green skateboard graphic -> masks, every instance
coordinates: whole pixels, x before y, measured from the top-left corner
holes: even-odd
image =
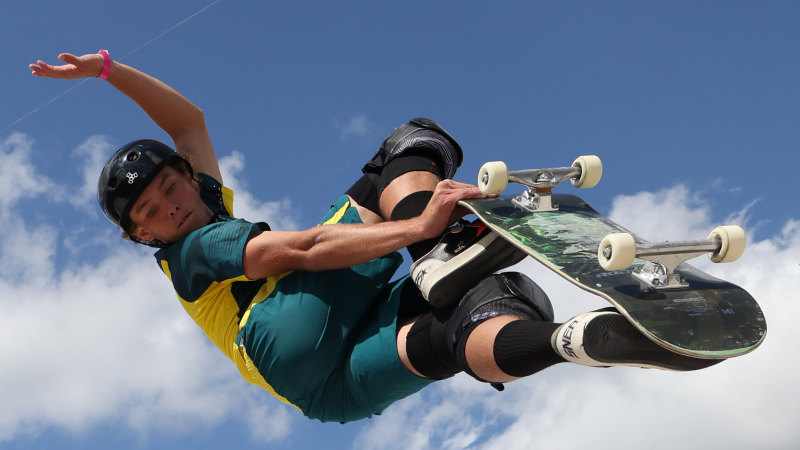
[[[719,227],[706,240],[652,244],[602,215],[580,198],[570,195],[551,195],[551,187],[566,179],[577,179],[576,187],[592,187],[599,179],[599,174],[591,173],[600,162],[591,160],[587,164],[579,158],[572,168],[509,172],[503,168],[498,173],[482,171],[479,186],[486,192],[497,191],[497,185],[488,186],[498,178],[527,184],[531,189],[521,196],[461,201],[489,227],[539,262],[582,289],[604,298],[650,339],[673,352],[700,358],[728,358],[748,353],[760,345],[766,334],[766,322],[758,303],[745,290],[729,282],[714,278],[683,261],[706,252],[714,262],[727,262],[737,259],[744,249],[744,233],[739,227]],[[500,183],[501,191],[506,183]]]

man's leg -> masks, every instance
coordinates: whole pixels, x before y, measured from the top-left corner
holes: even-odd
[[[425,209],[437,183],[443,179],[452,177],[463,159],[461,147],[441,126],[428,119],[418,118],[400,126],[384,140],[378,152],[363,168],[364,176],[347,192],[360,212],[365,223],[372,223],[379,220],[401,220],[416,217]],[[410,246],[408,250],[414,260],[425,254],[436,244],[435,239]]]
[[[521,319],[546,325],[552,332],[557,326],[552,323],[553,314],[552,307],[545,293],[527,277],[518,273],[506,273],[489,277],[481,281],[457,304],[444,309],[435,309],[416,318],[413,323],[401,328],[398,338],[398,351],[404,364],[411,370],[428,378],[441,379],[461,371],[465,371],[477,378],[482,379],[472,369],[493,364],[479,351],[491,345],[491,339],[470,339],[471,335],[484,336],[492,326]],[[550,334],[542,338],[548,348]],[[472,358],[472,353],[482,358]]]
[[[504,317],[493,318],[480,324],[469,337],[466,344],[466,359],[475,375],[480,379],[492,382],[504,382],[534,374],[558,362],[569,362],[596,367],[626,366],[677,371],[691,371],[710,367],[723,360],[693,358],[671,352],[659,346],[644,336],[620,314],[612,311],[602,311],[582,314],[563,324],[547,324],[525,320],[515,320]]]
[[[570,362],[592,366],[629,366],[680,371],[697,370],[717,364],[721,361],[686,357],[662,348],[645,337],[617,312],[609,311],[582,314],[563,324],[552,323],[552,310],[545,294],[528,278],[520,274],[501,274],[485,279],[466,295],[459,305],[450,309],[445,316],[428,313],[402,328],[404,343],[397,339],[402,361],[412,371],[430,378],[442,378],[462,370],[479,380],[490,382],[505,382],[534,374],[557,363]],[[565,345],[565,336],[569,336],[569,344]]]
[[[390,220],[395,209],[407,196],[415,193],[433,190],[437,182],[443,179],[452,178],[463,159],[463,153],[458,143],[439,125],[430,119],[416,118],[398,127],[384,139],[378,151],[362,170],[364,175],[348,192],[358,203],[386,220]],[[430,175],[423,174],[406,175],[413,172],[426,172]]]
[[[380,220],[401,220],[416,217],[425,209],[437,183],[443,179],[452,177],[462,160],[462,150],[455,140],[439,125],[428,119],[413,119],[408,123],[400,126],[384,140],[378,153],[363,168],[364,176],[347,193],[354,202],[365,224]],[[436,307],[444,307],[458,301],[474,283],[487,275],[513,265],[526,255],[479,223],[471,226],[454,227],[441,238],[427,240],[410,245],[407,249],[415,263],[412,267],[412,276],[426,299]]]
[[[387,220],[409,219],[418,216],[425,208],[436,186],[441,179],[435,173],[424,171],[411,171],[393,179],[385,188],[379,198],[379,204],[381,215]],[[398,205],[405,201],[405,205],[402,210],[397,210]],[[420,198],[415,202],[413,198]]]

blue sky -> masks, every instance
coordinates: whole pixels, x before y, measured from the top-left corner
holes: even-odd
[[[795,2],[693,1],[326,2],[154,1],[120,2],[6,1],[0,19],[0,38],[6,43],[0,80],[0,183],[5,195],[0,200],[0,309],[0,448],[228,448],[514,448],[535,444],[548,448],[576,448],[587,442],[633,448],[664,434],[664,428],[684,431],[654,448],[720,446],[783,448],[800,444],[794,420],[800,413],[800,391],[793,378],[792,317],[800,312],[800,208],[792,194],[800,151],[800,7]],[[352,180],[389,131],[411,117],[428,116],[442,123],[465,148],[465,161],[456,178],[471,183],[483,161],[504,160],[512,168],[564,166],[583,153],[602,157],[605,177],[596,188],[578,193],[594,206],[650,240],[704,238],[716,224],[741,223],[748,232],[749,246],[740,262],[715,267],[698,258],[700,268],[748,288],[764,307],[770,328],[766,343],[754,353],[691,375],[622,368],[603,370],[561,365],[498,392],[461,375],[390,407],[381,417],[344,426],[310,421],[244,382],[187,318],[147,251],[122,242],[97,209],[93,190],[100,167],[117,146],[138,138],[168,139],[134,104],[100,80],[79,82],[33,78],[26,65],[39,59],[54,63],[59,52],[87,53],[100,49],[171,84],[203,108],[227,181],[236,189],[238,214],[285,229],[311,227]],[[560,319],[603,304],[565,284],[529,261],[519,266],[547,289]],[[616,434],[620,423],[631,424],[624,437]]]

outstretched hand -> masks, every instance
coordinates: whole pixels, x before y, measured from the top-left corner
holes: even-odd
[[[104,62],[101,54],[89,54],[78,57],[69,53],[63,53],[59,55],[58,59],[64,63],[63,65],[51,65],[39,59],[36,64],[30,64],[29,67],[32,71],[32,75],[36,76],[52,78],[73,79],[95,77],[99,75],[103,69]]]

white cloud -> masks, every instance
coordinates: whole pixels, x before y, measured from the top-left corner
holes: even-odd
[[[4,406],[0,411],[0,441],[39,428],[55,426],[79,433],[102,420],[115,419],[144,434],[153,429],[192,428],[198,423],[219,423],[254,394],[244,383],[230,383],[239,377],[236,370],[216,348],[211,346],[182,309],[172,293],[170,283],[157,270],[151,256],[137,248],[120,243],[105,260],[64,272],[61,276],[31,286],[24,278],[17,283],[9,282],[4,274],[0,290],[0,307],[5,312],[0,319],[0,357],[11,364],[2,365],[0,392]],[[280,428],[267,426],[276,438],[284,435]],[[279,404],[266,403],[268,409],[280,410]]]
[[[96,210],[97,200],[97,195],[98,177],[106,163],[116,149],[112,143],[105,136],[99,135],[95,135],[86,140],[73,152],[73,156],[80,161],[76,166],[82,168],[82,184],[77,191],[79,195],[70,197],[70,201],[73,206]]]
[[[663,241],[671,241],[706,238],[713,227],[708,229],[710,222],[710,208],[704,200],[683,185],[678,185],[671,188],[666,188],[654,193],[644,192],[638,194],[618,196],[614,198],[609,216],[613,220],[617,221],[628,229],[652,242]]]
[[[366,117],[361,114],[350,119],[345,125],[341,127],[340,140],[344,140],[351,136],[360,137],[365,136],[372,130],[373,126]]]
[[[0,252],[3,256],[0,260],[0,273],[4,279],[23,279],[30,283],[39,283],[48,281],[54,271],[53,255],[56,251],[57,231],[52,227],[45,225],[34,227],[26,225],[24,221],[18,220],[8,221],[0,220],[4,235],[0,242]]]
[[[794,318],[800,314],[800,304],[796,300],[800,287],[800,221],[789,221],[779,235],[756,241],[749,235],[750,245],[740,260],[731,264],[713,264],[704,256],[690,262],[715,276],[734,281],[748,290],[762,305],[769,327],[766,342],[754,352],[699,372],[678,373],[630,368],[599,369],[561,363],[529,378],[508,384],[502,394],[463,375],[431,387],[416,398],[398,403],[364,429],[358,443],[366,448],[403,448],[410,439],[416,448],[446,448],[449,441],[473,448],[499,449],[520,448],[683,448],[796,448],[800,442],[800,432],[794,422],[800,415],[800,388],[793,379],[799,365],[794,361]],[[712,228],[709,206],[682,185],[654,193],[647,192],[615,198],[612,214],[614,219],[652,240],[704,238]],[[547,291],[555,306],[557,321],[563,321],[577,313],[606,306],[602,301],[578,289],[532,261],[525,261],[515,268],[530,275]],[[394,427],[405,429],[406,438],[387,433]],[[729,217],[745,217],[747,206],[740,212],[733,212]],[[383,432],[391,439],[380,440]]]
[[[273,230],[294,230],[298,229],[291,203],[288,199],[284,199],[276,201],[263,202],[247,190],[247,183],[238,177],[245,165],[245,157],[239,152],[234,152],[230,155],[220,158],[219,163],[225,185],[235,191],[234,210],[234,215],[255,222],[267,222]]]
[[[717,192],[721,192],[725,193],[730,192],[739,192],[742,190],[741,185],[735,185],[731,186],[727,185],[724,178],[716,178],[711,180],[710,187]]]
[[[26,224],[25,214],[8,214],[17,200],[41,193],[53,182],[39,175],[30,161],[31,141],[19,133],[0,145],[0,185],[9,193],[0,200],[0,249],[4,257],[0,261],[0,383],[0,442],[26,435],[33,436],[53,427],[80,434],[101,423],[115,422],[145,437],[154,430],[177,432],[194,429],[200,424],[215,425],[237,416],[258,441],[285,439],[297,414],[260,389],[245,383],[236,369],[208,340],[182,309],[168,281],[158,269],[148,249],[121,241],[115,234],[106,232],[113,226],[86,219],[85,210],[96,206],[95,185],[85,173],[82,191],[89,192],[69,200],[77,209],[74,218],[65,218],[66,229],[59,233],[54,227]],[[106,250],[100,260],[57,268],[53,262],[61,241],[70,242],[76,229],[102,225],[95,233],[94,245]],[[100,137],[87,140],[75,153],[89,158],[89,165],[96,169],[104,163],[107,143]],[[246,192],[242,192],[248,212],[282,215],[280,206],[261,204]],[[234,413],[247,408],[248,414],[242,417]]]
[[[0,141],[0,190],[3,194],[0,198],[0,214],[5,219],[15,204],[23,198],[33,198],[45,194],[51,194],[58,191],[53,188],[53,182],[47,177],[38,172],[31,160],[33,141],[21,133],[14,133],[3,141]]]

